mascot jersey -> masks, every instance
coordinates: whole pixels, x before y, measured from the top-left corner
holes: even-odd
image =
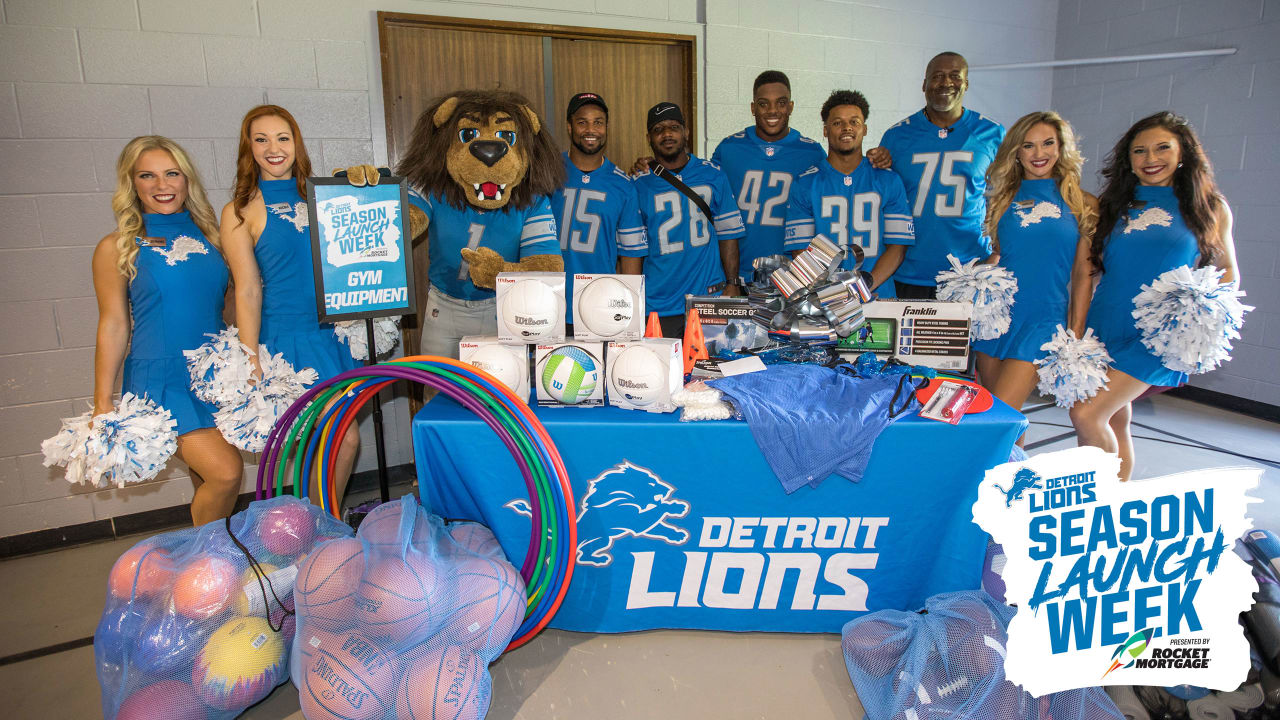
[[[995,339],[974,341],[972,348],[996,359],[1015,359],[1032,362],[1048,355],[1039,348],[1051,339],[1058,325],[1067,323],[1070,276],[1075,257],[1079,233],[1076,219],[1061,196],[1055,178],[1024,180],[998,224],[1000,255],[999,264],[1011,272],[1017,280],[1018,290],[1011,308],[1011,323],[1008,331]]]
[[[138,238],[137,273],[127,288],[132,318],[132,332],[129,352],[124,361],[122,391],[146,397],[169,411],[176,421],[178,434],[216,426],[211,414],[217,409],[196,398],[190,387],[190,380],[183,351],[195,349],[207,341],[206,334],[217,334],[223,327],[222,314],[229,273],[221,254],[206,239],[187,211],[171,214],[144,214],[144,227],[147,238],[163,238],[163,243]]]
[[[783,225],[795,179],[802,172],[824,161],[826,154],[820,145],[793,129],[776,142],[767,142],[758,136],[754,125],[723,139],[710,158],[726,174],[742,215],[746,234],[739,244],[740,277],[747,281],[753,277],[753,259],[783,252]]]
[[[555,223],[547,196],[538,196],[532,206],[521,210],[509,206],[498,210],[483,210],[467,204],[463,209],[458,209],[442,198],[432,195],[425,198],[411,191],[410,202],[424,212],[428,219],[430,283],[450,297],[470,301],[495,298],[495,290],[475,286],[461,257],[461,249],[485,247],[495,251],[508,262],[516,262],[527,256],[544,254],[559,255]]]
[[[1142,284],[1149,284],[1163,273],[1180,266],[1194,267],[1200,255],[1195,234],[1185,225],[1172,187],[1137,186],[1135,190],[1135,201],[1108,236],[1103,253],[1103,272],[1090,306],[1087,323],[1106,347],[1113,360],[1112,367],[1153,386],[1176,386],[1186,382],[1187,375],[1167,368],[1142,342],[1132,314],[1135,296],[1140,294]]]
[[[745,232],[740,214],[726,176],[713,163],[690,155],[688,163],[674,175],[708,202],[714,217],[714,223],[686,196],[665,180],[645,171],[634,180],[645,223],[649,249],[644,268],[646,292],[646,308],[664,317],[685,314],[685,294],[704,295],[714,292],[713,288],[725,282],[724,272],[720,262],[719,243],[743,237]]]
[[[817,233],[823,234],[844,249],[855,243],[863,248],[865,257],[860,269],[870,270],[886,245],[912,245],[915,241],[912,219],[901,179],[892,171],[873,168],[865,158],[850,175],[836,169],[824,158],[818,166],[809,169],[797,179],[786,215],[786,238],[784,246],[787,251],[804,250]],[[843,269],[853,269],[853,256],[847,256]]]
[[[894,171],[902,178],[915,220],[916,243],[908,252],[893,279],[910,284],[935,287],[937,273],[950,268],[946,255],[953,254],[963,262],[990,254],[982,229],[985,213],[985,174],[1004,136],[1004,127],[971,110],[964,110],[961,119],[950,129],[938,128],[920,111],[898,123],[884,133],[880,144],[891,152]]]
[[[565,264],[566,298],[573,298],[573,273],[616,273],[617,256],[646,257],[648,249],[635,189],[629,177],[606,158],[601,167],[589,172],[578,169],[564,152],[563,159],[567,175],[565,185],[554,193],[551,204],[559,231],[559,245]],[[573,323],[571,301],[566,311],[566,323]]]
[[[299,194],[295,179],[261,180],[259,185],[266,208],[266,224],[254,248],[263,286],[259,341],[273,354],[280,353],[297,370],[314,368],[322,380],[359,366],[347,347],[338,340],[331,323],[319,323],[315,292],[314,270],[307,204]]]

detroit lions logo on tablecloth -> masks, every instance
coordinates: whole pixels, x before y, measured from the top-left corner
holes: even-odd
[[[1015,207],[1015,211],[1020,219],[1020,227],[1026,227],[1033,224],[1037,224],[1042,220],[1047,218],[1054,219],[1061,218],[1061,211],[1059,207],[1051,202],[1041,201],[1034,205],[1029,211],[1024,212],[1019,208]]]
[[[180,235],[174,239],[171,247],[167,249],[158,247],[151,248],[166,258],[166,264],[172,266],[188,259],[189,255],[196,254],[208,254],[208,250],[200,240],[184,235]]]
[[[658,540],[673,545],[683,544],[691,538],[687,530],[669,524],[668,520],[686,517],[690,508],[689,503],[674,498],[675,488],[649,470],[625,460],[589,481],[585,495],[581,499],[578,517],[579,543],[577,553],[577,563],[602,567],[612,564],[613,557],[610,551],[615,541],[627,536]],[[521,499],[508,502],[505,506],[522,515],[531,516],[528,501]]]
[[[292,204],[286,202],[272,204],[267,206],[269,210],[282,219],[293,224],[297,231],[301,232],[309,227],[309,213],[307,203],[299,201]]]
[[[1129,219],[1123,232],[1125,234],[1132,232],[1143,231],[1153,226],[1171,227],[1173,219],[1170,213],[1161,207],[1149,207],[1141,212],[1138,216]]]

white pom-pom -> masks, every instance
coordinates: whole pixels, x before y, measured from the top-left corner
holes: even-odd
[[[1239,339],[1244,313],[1253,309],[1238,300],[1246,294],[1236,289],[1235,283],[1219,284],[1224,270],[1211,266],[1194,269],[1182,265],[1162,274],[1149,285],[1143,285],[1139,294],[1133,298],[1135,307],[1132,314],[1142,335],[1142,342],[1171,370],[1192,374],[1208,372],[1230,358],[1231,340]]]
[[[89,411],[75,418],[64,419],[59,433],[41,443],[45,466],[65,466],[67,481],[100,487],[123,487],[127,484],[144,482],[156,476],[176,450],[176,422],[168,411],[149,400],[126,392],[113,411],[91,418]]]
[[[941,300],[973,303],[971,333],[975,339],[987,340],[996,339],[1008,331],[1011,321],[1010,309],[1018,288],[1016,279],[1010,271],[997,265],[979,264],[977,258],[962,265],[956,257],[947,255],[953,270],[937,273],[937,298]]]
[[[1106,388],[1107,373],[1112,360],[1103,343],[1095,337],[1091,328],[1087,329],[1082,338],[1077,338],[1073,331],[1065,329],[1060,323],[1052,339],[1039,348],[1050,353],[1047,357],[1037,360],[1039,381],[1037,387],[1039,393],[1054,395],[1057,406],[1069,408],[1078,402],[1095,396],[1099,390]]]
[[[228,442],[241,449],[251,452],[261,452],[274,424],[293,402],[305,392],[306,387],[319,379],[316,371],[310,367],[297,372],[280,354],[270,355],[264,346],[259,347],[259,360],[263,373],[262,378],[246,392],[231,403],[223,405],[214,415],[216,425]]]
[[[194,350],[184,351],[191,379],[192,390],[200,400],[218,406],[222,406],[240,401],[250,389],[253,371],[250,350],[240,342],[237,328],[230,327],[215,335],[208,335],[214,339]]]
[[[691,383],[672,395],[672,402],[677,406],[683,408],[680,420],[685,421],[717,420],[728,419],[734,415],[732,409],[727,403],[723,401],[721,392],[700,382]]]
[[[360,360],[366,360],[368,356],[366,323],[363,319],[335,322],[335,333],[340,340],[348,344],[353,358]],[[400,340],[399,318],[384,317],[374,320],[374,333],[377,355],[382,356],[390,352]]]
[[[44,457],[43,463],[44,467],[60,466],[66,468],[65,477],[69,482],[81,484],[96,484],[96,479],[88,476],[87,444],[90,431],[89,425],[92,412],[86,412],[79,416],[63,419],[61,428],[56,435],[43,441],[41,447]]]

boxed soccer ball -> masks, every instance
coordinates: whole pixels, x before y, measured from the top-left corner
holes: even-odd
[[[643,275],[577,273],[573,276],[574,286],[572,302],[574,323],[574,339],[592,341],[637,340],[643,337],[645,315],[644,304],[645,292]]]
[[[691,319],[693,310],[697,310],[706,347],[712,357],[722,350],[737,351],[756,348],[769,344],[768,330],[753,320],[753,310],[748,299],[744,297],[697,296],[686,296],[686,315]]]
[[[683,364],[680,339],[645,338],[636,341],[615,341],[608,344],[606,367],[608,401],[611,406],[627,409],[639,409],[651,412],[672,412],[677,409],[670,397],[682,387]]]
[[[892,299],[875,301],[862,306],[866,323],[861,330],[840,341],[838,348],[840,354],[851,358],[869,350],[882,359],[892,357],[909,364],[926,366],[941,370],[965,370],[969,364],[970,304],[932,300],[913,300]]]
[[[538,406],[601,406],[604,402],[604,345],[598,342],[569,341],[561,343],[538,343],[535,349],[535,368],[534,377]]]
[[[505,272],[498,274],[496,281],[496,303],[498,334],[499,341],[507,343],[534,343],[563,341],[565,337],[565,277],[563,272]]]
[[[461,339],[459,346],[459,361],[474,365],[494,376],[521,399],[528,403],[530,395],[530,387],[527,345],[503,343],[495,336],[468,336]]]

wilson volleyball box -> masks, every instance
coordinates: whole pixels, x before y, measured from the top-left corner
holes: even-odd
[[[459,361],[474,365],[494,376],[525,402],[530,399],[530,375],[528,363],[528,346],[523,344],[502,343],[496,336],[468,336],[461,339],[459,346]]]
[[[563,272],[507,272],[498,274],[496,281],[496,309],[499,341],[509,343],[535,343],[564,341],[565,335],[565,277]]]
[[[637,340],[643,337],[645,318],[644,275],[575,273],[572,302],[574,325],[574,339],[590,341],[614,341]]]
[[[941,370],[966,370],[969,362],[971,304],[931,300],[911,300],[892,299],[875,301],[862,306],[867,322],[863,329],[840,341],[837,350],[848,358],[869,351],[873,352],[881,359],[892,357],[909,364],[926,366]]]
[[[674,393],[682,388],[683,368],[681,340],[666,338],[645,338],[635,341],[615,341],[608,344],[606,362],[608,405],[625,409],[634,409],[663,413],[676,411],[676,405],[670,400]]]
[[[553,407],[576,406],[587,407],[604,405],[604,343],[594,342],[568,341],[560,343],[539,343],[535,349],[535,367],[533,377],[538,405]]]

